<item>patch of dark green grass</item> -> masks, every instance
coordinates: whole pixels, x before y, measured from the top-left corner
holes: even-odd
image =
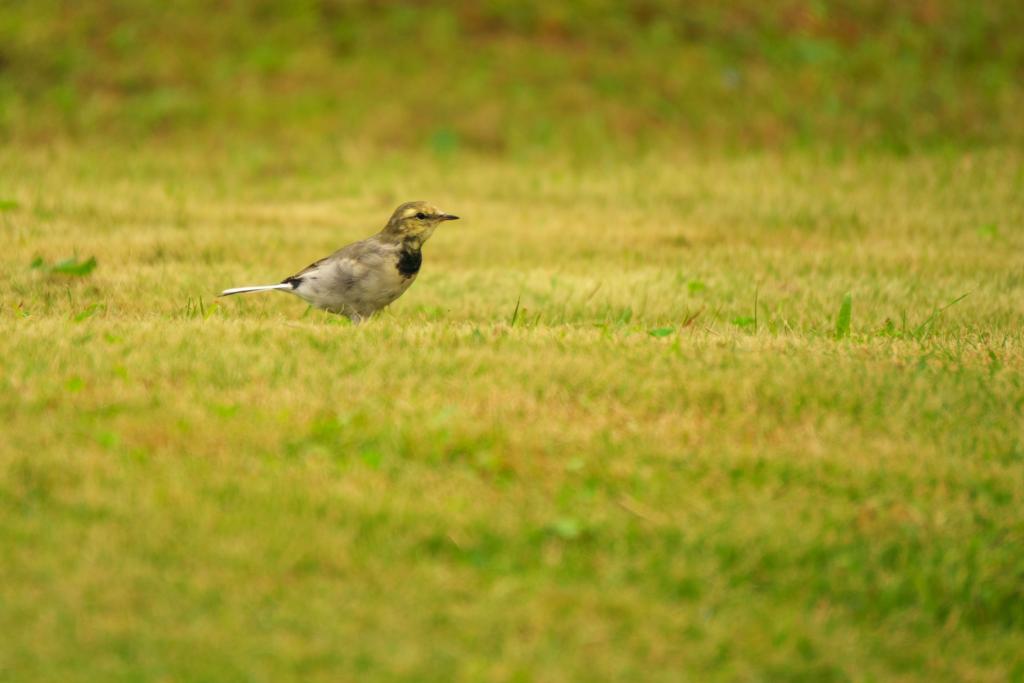
[[[91,257],[83,261],[75,256],[51,264],[47,264],[42,257],[36,257],[30,264],[30,268],[53,274],[64,275],[76,277],[83,277],[93,272],[98,265],[95,257]]]

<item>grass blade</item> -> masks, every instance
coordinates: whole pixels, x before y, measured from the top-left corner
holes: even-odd
[[[928,330],[932,322],[945,311],[961,301],[969,295],[969,292],[963,294],[945,305],[934,309],[930,316],[913,330],[912,335],[916,338],[921,339]]]
[[[838,339],[849,337],[850,333],[852,306],[852,298],[851,293],[847,292],[842,299],[837,318],[835,332],[835,338]]]

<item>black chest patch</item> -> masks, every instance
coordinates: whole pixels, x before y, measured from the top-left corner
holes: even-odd
[[[411,249],[405,248],[400,252],[397,264],[397,270],[403,277],[408,278],[418,273],[421,267],[422,261],[422,255],[420,249]]]

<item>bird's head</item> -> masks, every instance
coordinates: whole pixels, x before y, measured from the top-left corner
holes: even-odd
[[[404,241],[411,241],[421,244],[427,240],[439,224],[445,221],[456,220],[458,216],[445,213],[432,204],[421,201],[403,203],[396,209],[385,228],[384,232]]]

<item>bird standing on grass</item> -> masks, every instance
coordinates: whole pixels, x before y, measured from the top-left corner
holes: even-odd
[[[366,239],[349,245],[314,263],[278,284],[232,288],[221,292],[220,297],[257,291],[280,290],[294,294],[314,306],[347,317],[356,324],[391,303],[404,293],[416,278],[422,263],[421,247],[441,222],[458,219],[425,202],[406,202],[397,208],[382,231]]]

